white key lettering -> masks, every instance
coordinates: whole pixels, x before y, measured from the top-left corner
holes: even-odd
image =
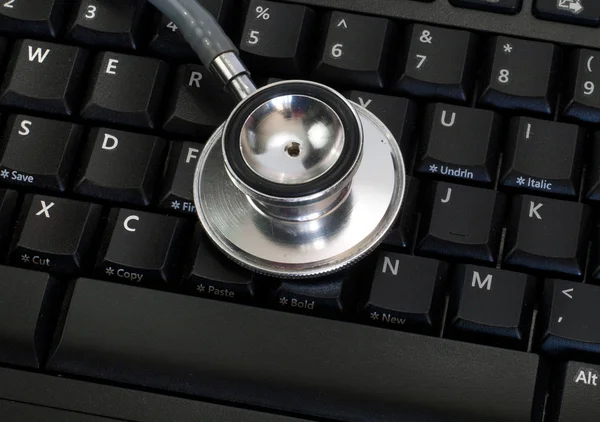
[[[115,59],[109,59],[107,67],[105,73],[108,74],[116,75],[117,64],[119,63],[119,60]]]
[[[457,113],[453,112],[452,113],[450,121],[451,122],[447,122],[446,119],[447,114],[446,110],[443,110],[442,113],[441,118],[441,122],[443,126],[448,127],[452,127],[455,123],[456,114]]]
[[[487,274],[483,281],[481,278],[479,272],[475,271],[473,271],[473,276],[471,285],[472,287],[476,287],[476,286],[480,289],[484,289],[485,287],[488,291],[491,290],[492,283],[493,277],[491,274]]]
[[[190,87],[195,86],[200,89],[200,81],[202,80],[203,76],[201,72],[193,71],[192,70],[190,77],[189,83],[188,84]]]
[[[188,151],[186,159],[186,164],[188,164],[190,163],[192,159],[197,159],[198,157],[199,156],[194,154],[197,154],[199,151],[199,149],[193,148],[188,148]]]
[[[32,46],[30,44],[28,47],[29,59],[29,61],[32,62],[37,59],[38,63],[43,63],[51,51],[52,50],[48,49],[43,50],[39,47],[34,50]]]
[[[118,138],[114,136],[107,133],[104,136],[103,144],[102,145],[102,149],[107,150],[114,150],[118,145]],[[109,141],[113,143],[109,144]]]
[[[542,203],[536,204],[532,201],[530,201],[529,218],[534,218],[534,217],[540,220],[542,219],[541,215],[538,212],[538,211],[543,205]]]
[[[447,194],[445,198],[440,200],[443,203],[447,203],[449,202],[451,198],[452,188],[448,188]]]
[[[30,133],[30,128],[32,124],[32,121],[28,120],[23,120],[21,123],[21,128],[18,132],[19,135],[24,136],[28,136]]]
[[[126,218],[123,224],[124,228],[128,231],[131,232],[135,232],[136,230],[136,229],[130,226],[129,223],[130,221],[134,220],[139,221],[139,216],[135,215],[131,215]]]
[[[50,215],[49,210],[56,204],[53,202],[49,203],[51,204],[46,204],[46,202],[42,200],[40,201],[42,208],[42,209],[36,213],[36,216],[40,216],[43,214],[46,218],[50,218]]]
[[[382,273],[386,273],[386,268],[389,268],[392,274],[395,276],[397,275],[399,268],[399,260],[396,259],[394,264],[392,266],[392,262],[389,257],[385,256],[382,271]]]

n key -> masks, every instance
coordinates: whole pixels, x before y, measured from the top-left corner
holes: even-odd
[[[94,234],[100,221],[101,213],[101,206],[67,199],[36,195],[27,195],[23,204],[9,258],[11,264],[48,272],[56,272],[68,274],[73,274],[79,272],[87,266],[90,251]]]
[[[589,207],[583,204],[524,195],[514,198],[504,248],[504,262],[507,267],[519,269],[536,270],[544,273],[557,274],[563,276],[582,277],[585,260],[585,254],[589,233]]]

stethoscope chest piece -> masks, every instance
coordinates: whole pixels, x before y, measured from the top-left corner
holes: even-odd
[[[194,195],[197,212],[206,233],[223,252],[235,261],[257,272],[280,277],[312,277],[339,270],[362,258],[379,244],[393,225],[402,205],[405,183],[405,172],[401,152],[391,133],[372,113],[346,99],[334,90],[319,84],[303,81],[288,81],[270,85],[255,92],[238,104],[228,120],[213,134],[200,156],[194,180]]]

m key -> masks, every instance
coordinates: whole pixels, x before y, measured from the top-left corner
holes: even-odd
[[[503,215],[504,201],[503,195],[493,190],[463,186],[441,182],[432,184],[430,191],[427,197],[424,214],[422,218],[417,248],[418,253],[444,257],[455,257],[470,261],[482,261],[492,263],[496,260],[501,230],[500,223]]]
[[[588,237],[589,207],[584,204],[537,197],[526,195],[514,197],[512,205],[512,210],[508,226],[504,250],[504,262],[506,266],[512,268],[534,270],[563,276],[580,277],[583,273],[585,253]]]

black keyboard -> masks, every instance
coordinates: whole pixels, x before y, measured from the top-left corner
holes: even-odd
[[[595,0],[319,0],[275,1],[201,0],[234,39],[255,80],[263,84],[289,77],[325,82],[377,115],[391,130],[401,147],[408,173],[406,200],[396,225],[381,246],[366,259],[344,271],[315,280],[270,279],[239,268],[216,250],[196,220],[192,191],[193,172],[204,143],[235,105],[193,54],[174,25],[142,0],[0,0],[0,419],[4,421],[218,421],[587,422],[600,421],[600,234],[594,209],[600,195],[600,69],[600,3]]]

